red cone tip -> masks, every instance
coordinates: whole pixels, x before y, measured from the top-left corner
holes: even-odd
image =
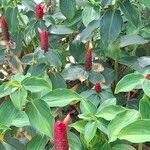
[[[36,19],[41,20],[43,19],[44,11],[44,5],[40,4],[36,4],[35,11],[35,15]]]
[[[65,118],[63,122],[66,126],[69,124],[70,120],[70,114],[68,114]]]
[[[98,82],[97,82],[94,87],[95,92],[100,93],[102,89],[101,84]]]
[[[147,74],[145,78],[149,80],[150,80],[150,74]]]

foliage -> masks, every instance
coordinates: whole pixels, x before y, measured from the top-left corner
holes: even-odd
[[[4,150],[45,149],[49,150],[53,149],[53,145],[58,141],[56,138],[54,143],[54,131],[55,120],[62,120],[69,113],[71,116],[71,121],[68,126],[66,135],[66,125],[63,133],[68,140],[70,150],[115,150],[119,149],[126,150],[134,150],[138,147],[139,150],[149,145],[150,139],[150,55],[149,51],[150,45],[149,41],[150,37],[150,4],[149,0],[54,0],[29,1],[25,0],[0,0],[0,7],[1,16],[0,20],[1,30],[0,43],[0,145],[0,149]],[[61,132],[55,137],[62,138]]]

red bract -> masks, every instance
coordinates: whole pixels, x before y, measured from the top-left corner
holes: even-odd
[[[46,30],[38,29],[38,30],[40,34],[40,41],[41,49],[45,51],[49,50],[48,49],[48,34]]]
[[[43,19],[44,12],[44,8],[42,4],[36,4],[35,13],[35,15],[36,19],[41,20]]]
[[[69,150],[69,148],[67,136],[67,126],[69,122],[70,118],[70,115],[67,115],[63,122],[59,121],[55,122],[54,127],[54,150]]]
[[[1,28],[2,28],[2,32],[3,40],[8,41],[9,41],[9,34],[8,29],[5,18],[3,16],[0,20]]]
[[[95,92],[100,93],[102,89],[101,86],[102,85],[98,82],[97,82],[94,87]]]
[[[87,53],[86,54],[84,67],[86,71],[91,71],[92,67],[92,48],[89,47],[87,50]]]
[[[150,80],[150,74],[147,74],[146,77],[146,79]]]

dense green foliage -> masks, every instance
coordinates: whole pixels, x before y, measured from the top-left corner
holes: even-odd
[[[55,120],[63,120],[69,112],[71,115],[71,121],[67,128],[68,132],[68,139],[70,150],[131,150],[148,148],[150,140],[150,41],[150,0],[45,0],[37,1],[41,8],[36,8],[37,4],[32,0],[0,0],[0,8],[1,18],[5,18],[7,26],[1,20],[0,32],[2,36],[0,36],[0,136],[0,150],[49,150],[53,149],[54,124]],[[41,13],[42,9],[44,9],[44,14]]]

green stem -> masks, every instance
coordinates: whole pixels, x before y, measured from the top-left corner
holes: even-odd
[[[139,142],[138,149],[138,150],[142,150],[142,146],[143,147],[141,142],[140,144]]]

